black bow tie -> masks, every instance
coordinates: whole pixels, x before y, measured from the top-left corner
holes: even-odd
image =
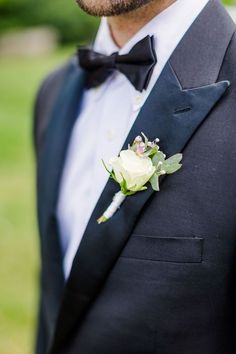
[[[124,74],[137,90],[140,91],[147,88],[155,65],[157,61],[154,45],[154,37],[146,36],[133,47],[127,55],[120,55],[116,52],[109,56],[104,55],[87,48],[82,48],[78,50],[78,55],[79,65],[88,72],[87,83],[87,87],[90,88],[95,87],[101,84],[116,70],[117,70]]]

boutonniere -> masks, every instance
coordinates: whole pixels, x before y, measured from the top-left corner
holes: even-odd
[[[159,139],[155,139],[154,141],[149,141],[147,137],[142,133],[142,136],[137,136],[132,144],[128,146],[128,150],[122,150],[118,157],[111,158],[109,162],[109,167],[102,161],[111,178],[120,185],[120,191],[115,194],[111,203],[107,209],[97,221],[99,224],[108,221],[120,207],[126,198],[147,189],[149,184],[154,191],[159,191],[159,176],[167,174],[172,174],[181,168],[182,154],[179,153],[167,158],[165,154],[158,147]]]

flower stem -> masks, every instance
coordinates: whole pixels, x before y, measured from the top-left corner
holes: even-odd
[[[109,220],[103,215],[101,217],[97,219],[98,224],[99,224],[103,223]]]

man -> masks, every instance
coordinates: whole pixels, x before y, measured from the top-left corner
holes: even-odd
[[[236,199],[236,64],[235,25],[218,0],[77,0],[78,4],[88,13],[104,17],[92,49],[82,49],[65,65],[54,72],[45,80],[38,94],[35,111],[35,138],[38,172],[38,213],[41,242],[42,265],[41,278],[41,300],[37,349],[38,354],[230,354],[236,353],[235,328]],[[98,224],[97,220],[109,205],[119,186],[111,180],[101,163],[102,159],[106,162],[128,146],[142,131],[151,141],[159,137],[161,150],[168,156],[183,152],[183,165],[180,171],[161,180],[160,192],[154,193],[150,188],[127,198],[119,210],[106,223]]]

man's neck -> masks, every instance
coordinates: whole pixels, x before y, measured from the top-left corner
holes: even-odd
[[[131,38],[146,24],[152,19],[175,2],[177,0],[156,0],[147,5],[142,7],[139,9],[123,15],[111,17],[108,18],[108,22],[114,42],[121,48]]]

